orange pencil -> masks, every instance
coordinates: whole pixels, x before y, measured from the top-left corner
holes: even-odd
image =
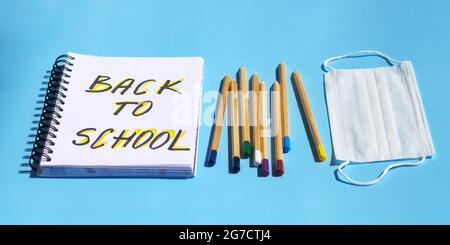
[[[244,66],[240,67],[238,72],[237,81],[239,88],[239,97],[238,95],[239,103],[239,109],[240,115],[239,113],[240,124],[242,131],[241,143],[243,152],[242,153],[243,157],[246,158],[250,157],[252,153],[252,146],[250,142],[249,118],[248,101],[248,94],[246,74],[246,70]]]
[[[226,102],[230,84],[231,80],[230,76],[226,75],[222,81],[222,85],[217,103],[215,115],[215,128],[213,132],[213,137],[210,149],[210,152],[208,162],[209,165],[214,165],[216,161],[217,153],[218,148],[220,139],[224,116],[224,114],[226,106]]]
[[[252,128],[252,136],[253,136],[252,140],[254,151],[254,160],[253,164],[254,166],[258,166],[261,162],[261,155],[259,143],[259,132],[257,127],[258,115],[258,101],[259,83],[259,79],[258,74],[254,73],[251,78],[251,88],[252,90],[250,100],[250,104],[251,112],[250,110],[251,117],[250,117]]]
[[[280,84],[280,88],[281,120],[281,125],[283,137],[282,136],[283,144],[283,152],[285,153],[289,152],[291,147],[289,133],[289,128],[288,105],[287,85],[286,76],[286,67],[284,63],[280,63],[278,67],[277,72],[277,76],[279,80],[278,80]]]
[[[284,172],[283,155],[282,134],[281,123],[280,100],[280,85],[276,80],[272,87],[271,98],[271,105],[272,131],[272,135],[275,139],[275,146],[276,166],[277,176],[282,176]]]
[[[267,120],[267,97],[266,86],[263,80],[259,85],[259,102],[260,106],[259,111],[259,117],[260,131],[261,145],[262,163],[260,166],[261,172],[263,176],[269,176],[269,146],[268,141],[269,137],[268,132],[269,128]]]
[[[237,84],[235,80],[232,80],[230,84],[230,96],[231,94],[230,102],[229,111],[228,109],[230,122],[233,124],[231,125],[232,129],[231,141],[232,149],[232,154],[233,158],[231,164],[231,169],[232,173],[236,173],[240,171],[240,148],[239,125],[238,108],[237,89]]]
[[[307,127],[312,137],[317,156],[319,161],[322,162],[326,160],[326,153],[319,134],[311,109],[308,99],[307,93],[304,87],[302,79],[300,73],[296,70],[293,74],[294,81],[296,86],[295,87],[298,92],[300,99],[300,103],[305,113],[307,123]]]

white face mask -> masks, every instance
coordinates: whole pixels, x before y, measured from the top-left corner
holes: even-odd
[[[327,59],[322,66],[328,71],[324,76],[328,113],[335,159],[344,161],[338,168],[338,172],[351,183],[357,185],[372,185],[379,181],[390,169],[401,166],[420,165],[428,156],[432,156],[435,152],[412,65],[410,61],[397,61],[377,51],[366,50]],[[355,181],[343,172],[343,168],[351,162],[394,161],[399,161],[390,165],[375,179],[367,182]],[[353,69],[337,70],[330,66],[328,62],[349,57],[359,57],[368,55],[374,55],[382,57],[391,64],[391,66],[368,69]]]

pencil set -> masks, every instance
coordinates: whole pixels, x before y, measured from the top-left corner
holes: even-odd
[[[270,88],[266,88],[265,82],[261,80],[257,74],[253,73],[248,81],[245,67],[240,67],[236,75],[236,80],[232,79],[230,75],[226,75],[222,81],[219,98],[217,102],[214,121],[215,125],[212,134],[208,163],[211,166],[215,164],[226,107],[228,110],[228,121],[231,128],[231,133],[229,138],[231,150],[230,172],[237,174],[240,170],[240,160],[250,158],[253,166],[258,167],[259,176],[269,176],[269,161],[273,164],[274,176],[282,176],[284,172],[284,161],[283,155],[291,150],[291,140],[289,134],[288,97],[287,90],[286,67],[282,62],[276,69],[276,79]],[[310,107],[302,79],[298,71],[291,74],[295,89],[300,98],[299,103],[306,115],[307,128],[313,138],[315,153],[320,161],[325,161],[326,156]],[[269,126],[268,92],[270,96],[270,124]],[[271,148],[274,154],[270,160],[269,153]],[[268,141],[272,142],[270,149]]]

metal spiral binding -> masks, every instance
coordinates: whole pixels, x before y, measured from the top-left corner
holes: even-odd
[[[73,63],[70,61],[75,59],[71,56],[66,54],[58,57],[54,63],[50,74],[43,107],[38,126],[36,136],[31,153],[29,164],[32,169],[36,171],[41,161],[51,161],[51,155],[54,151],[50,148],[55,145],[54,140],[57,136],[59,121],[62,117],[63,107],[66,96],[65,92],[68,91],[68,86],[69,82],[67,79],[71,77],[70,72],[71,74]]]

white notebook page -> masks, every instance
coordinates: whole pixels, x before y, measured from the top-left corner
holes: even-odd
[[[68,88],[57,134],[57,138],[53,140],[56,144],[52,147],[51,162],[41,162],[41,166],[115,167],[164,168],[193,168],[196,157],[203,63],[203,59],[199,57],[181,58],[141,58],[99,57],[68,53],[75,58],[72,62]],[[120,141],[114,149],[112,147],[116,139],[124,129],[128,129],[127,136],[131,136],[137,129],[141,129],[124,148],[123,144],[127,141]],[[135,80],[123,94],[124,88],[119,88],[112,94],[114,87],[127,78]],[[109,85],[99,85],[90,89],[96,79],[106,79],[105,75],[111,79],[101,82],[110,84],[112,89],[102,92],[91,92],[106,89]],[[168,79],[172,82],[182,81],[174,85],[169,86],[157,93]],[[101,133],[108,129],[115,129],[101,139],[94,143],[99,137]],[[150,149],[150,144],[161,132],[165,132],[152,145],[154,149]],[[118,109],[124,102],[129,104],[125,104],[119,113]],[[138,90],[136,89],[143,81],[147,81]],[[143,134],[139,141],[135,142],[140,134]],[[129,80],[122,85],[127,86],[131,81]],[[179,136],[174,144],[170,147],[175,140],[177,135]],[[86,135],[90,138],[88,144]],[[81,131],[88,128],[92,130]],[[132,147],[134,142],[136,148]],[[147,139],[148,143],[144,144]]]

